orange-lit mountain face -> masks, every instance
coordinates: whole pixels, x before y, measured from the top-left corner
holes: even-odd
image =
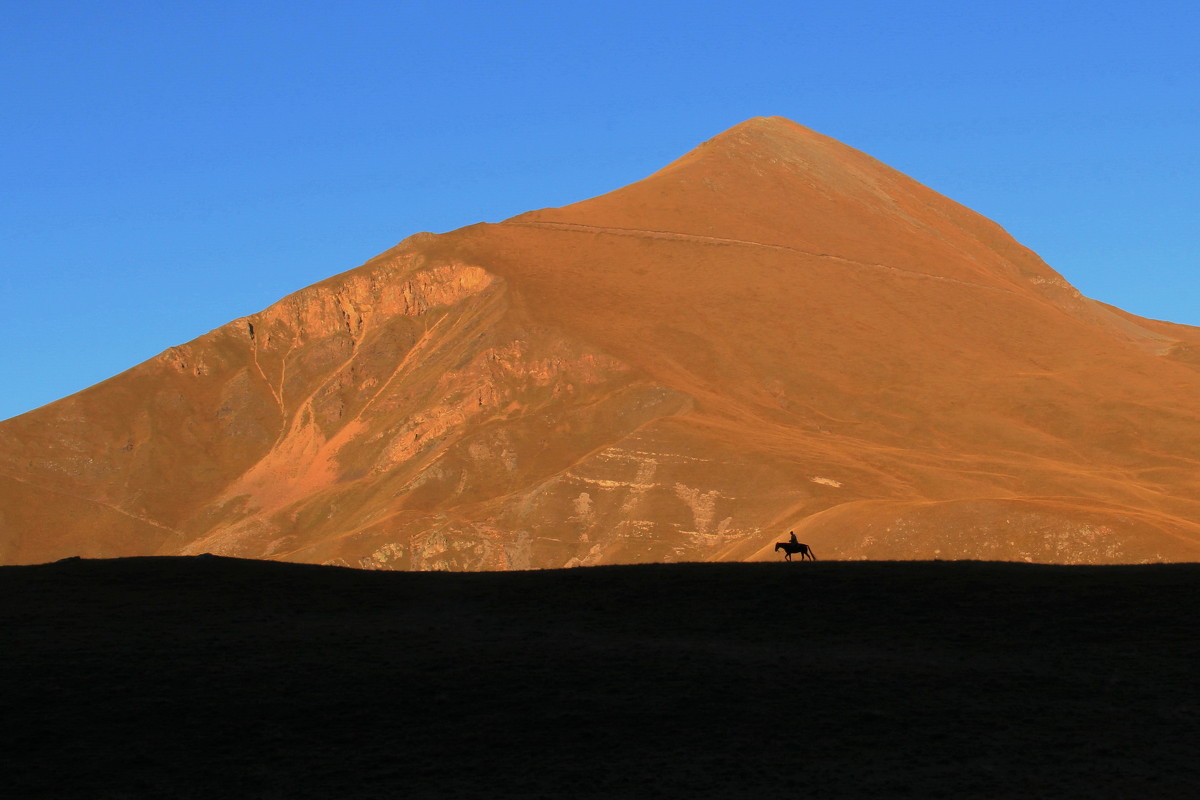
[[[1085,298],[1000,227],[847,146],[780,118],[743,122],[639,183],[584,202],[438,235],[418,234],[362,266],[321,282],[62,401],[0,424],[0,562],[25,564],[68,556],[211,553],[391,569],[506,569],[620,562],[776,558],[771,546],[793,529],[822,558],[973,558],[1085,563],[1200,559],[1200,329],[1141,319]]]

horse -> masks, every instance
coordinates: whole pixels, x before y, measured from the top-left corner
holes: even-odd
[[[777,542],[774,548],[776,552],[783,550],[785,554],[785,560],[791,561],[794,553],[801,553],[801,560],[809,559],[815,561],[816,559],[809,545],[801,543],[785,542]]]

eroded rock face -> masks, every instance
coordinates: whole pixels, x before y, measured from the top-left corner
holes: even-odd
[[[1200,558],[1199,450],[1200,330],[1141,319],[1089,300],[995,225],[863,155],[785,120],[763,118],[735,127],[642,182],[579,204],[440,235],[419,234],[361,267],[321,282],[69,398],[0,425],[0,562],[21,564],[64,557],[207,552],[386,569],[517,569],[644,561],[776,558],[771,546],[793,529],[824,558],[991,558],[1082,563]]]

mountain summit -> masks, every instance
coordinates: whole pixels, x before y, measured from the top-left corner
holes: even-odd
[[[70,556],[213,553],[391,569],[503,569],[625,562],[773,558],[772,544],[793,529],[822,558],[971,558],[1093,563],[1199,559],[1200,329],[1146,320],[1088,299],[995,224],[852,148],[782,118],[759,118],[733,127],[640,182],[586,201],[442,234],[417,234],[362,266],[319,283],[64,400],[0,424],[0,561],[19,564]]]

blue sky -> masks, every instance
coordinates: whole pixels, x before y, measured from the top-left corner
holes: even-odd
[[[86,387],[320,279],[355,266],[414,232],[445,230],[583,199],[636,181],[715,134],[753,115],[783,115],[856,147],[996,221],[1088,295],[1145,316],[1200,325],[1200,2],[1140,2],[667,2],[305,2],[73,2],[6,0],[0,34],[0,183],[0,418],[13,416]]]

